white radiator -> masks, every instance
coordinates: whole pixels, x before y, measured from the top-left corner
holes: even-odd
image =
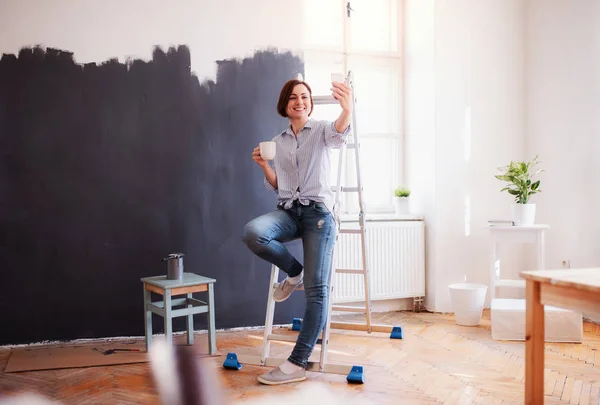
[[[369,270],[369,279],[371,294],[371,300],[376,300],[421,297],[425,295],[425,230],[423,221],[367,221],[366,228],[367,265]],[[334,253],[334,268],[353,268],[358,269],[362,267],[362,253],[360,241],[360,234],[339,234]],[[364,301],[363,275],[338,273],[334,275],[333,303]],[[342,228],[351,228],[347,223],[342,223]]]

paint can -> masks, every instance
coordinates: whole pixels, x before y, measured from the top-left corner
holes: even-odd
[[[184,271],[183,258],[185,255],[185,253],[172,253],[162,259],[163,262],[167,262],[167,280],[182,280]]]

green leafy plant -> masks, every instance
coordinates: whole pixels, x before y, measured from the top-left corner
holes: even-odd
[[[527,204],[532,195],[541,192],[539,188],[541,180],[533,181],[531,180],[544,169],[537,169],[534,173],[534,169],[539,163],[537,154],[534,159],[528,162],[521,161],[517,162],[511,161],[509,165],[498,168],[504,173],[494,176],[499,180],[510,183],[499,191],[506,191],[514,197],[517,204]]]
[[[397,197],[409,197],[411,192],[409,188],[405,186],[400,186],[394,190],[394,195]]]

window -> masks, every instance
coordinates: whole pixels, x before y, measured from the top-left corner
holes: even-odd
[[[402,79],[401,18],[400,0],[304,0],[305,79],[310,83],[315,95],[330,94],[330,73],[352,71],[357,104],[355,110],[360,147],[363,192],[366,212],[393,212],[393,191],[402,177]],[[347,148],[342,171],[344,185],[356,185],[353,150]],[[317,119],[332,119],[340,113],[339,106],[318,105],[312,116]],[[358,199],[356,193],[343,193],[342,198],[342,213],[354,213],[358,211]],[[332,159],[331,185],[337,184],[337,171],[339,160],[339,152],[335,151]],[[351,8],[349,17],[347,9],[348,4]]]

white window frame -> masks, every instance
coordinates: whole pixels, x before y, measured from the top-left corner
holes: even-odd
[[[348,0],[324,0],[328,1],[339,1],[340,16],[343,20],[342,46],[316,46],[312,44],[304,48],[305,64],[312,62],[330,63],[337,60],[342,62],[343,71],[346,72],[353,67],[348,65],[352,59],[359,59],[384,62],[398,71],[398,102],[396,126],[394,133],[375,134],[363,131],[358,134],[360,144],[369,139],[384,137],[391,137],[396,139],[397,149],[394,153],[398,163],[395,169],[395,174],[391,177],[398,184],[390,184],[389,204],[373,206],[368,204],[368,197],[365,209],[366,213],[394,213],[393,194],[393,189],[404,182],[404,167],[405,163],[404,148],[404,134],[403,111],[404,99],[403,95],[404,83],[403,64],[404,60],[403,37],[403,0],[389,0],[391,7],[397,11],[396,41],[397,47],[396,52],[371,50],[358,50],[350,49],[351,43],[351,16],[358,11],[352,11],[349,18],[347,12]],[[341,193],[342,209],[341,214],[356,213],[358,208],[356,204],[357,198],[356,193]],[[353,149],[346,149],[345,168],[342,178],[354,178],[355,171],[353,163]],[[364,178],[364,167],[370,163],[361,154],[361,171],[364,191],[366,180]],[[361,2],[366,5],[369,0],[353,0],[349,4]],[[337,165],[332,165],[333,179],[337,173]],[[358,101],[357,109],[360,108],[360,94],[356,94]],[[343,185],[351,185],[347,182],[343,181]],[[363,191],[363,197],[367,197],[365,192]],[[309,19],[311,13],[307,13]]]

